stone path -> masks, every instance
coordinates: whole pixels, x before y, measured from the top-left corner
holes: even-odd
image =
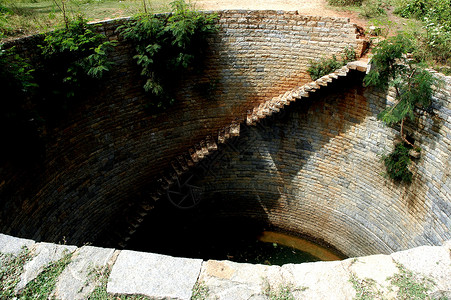
[[[394,283],[396,279],[407,284],[425,284],[426,294],[433,299],[451,296],[451,240],[441,246],[425,246],[387,255],[378,255],[328,262],[321,262],[275,266],[244,264],[227,261],[221,261],[180,258],[163,255],[123,250],[123,251],[88,246],[78,247],[41,243],[0,234],[0,253],[18,256],[24,246],[30,250],[31,260],[25,263],[20,283],[14,289],[19,293],[25,286],[23,282],[30,283],[48,264],[62,258],[63,253],[72,253],[71,261],[59,276],[52,294],[56,299],[88,299],[95,287],[101,286],[101,280],[92,275],[92,270],[105,267],[110,273],[105,289],[113,300],[115,295],[140,295],[155,299],[216,299],[220,300],[263,299],[285,295],[290,295],[297,299],[352,299],[357,296],[375,296],[371,299],[396,299],[398,289]],[[0,268],[5,267],[0,259]]]

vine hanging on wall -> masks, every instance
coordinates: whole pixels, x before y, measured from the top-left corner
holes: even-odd
[[[398,182],[411,183],[413,173],[408,169],[411,161],[410,156],[412,148],[417,154],[421,149],[415,146],[406,136],[404,129],[405,122],[409,120],[414,122],[414,116],[415,109],[420,109],[428,111],[430,106],[433,92],[433,87],[438,85],[437,79],[431,73],[425,69],[425,65],[409,59],[407,54],[412,51],[412,42],[407,36],[400,34],[382,41],[373,49],[374,55],[371,60],[371,69],[364,79],[364,83],[369,86],[374,86],[386,89],[391,86],[395,91],[395,103],[384,110],[377,117],[389,126],[394,126],[399,125],[400,138],[402,142],[395,145],[394,150],[388,155],[384,155],[382,158],[386,167],[387,175],[392,179]]]
[[[207,37],[217,31],[216,21],[217,16],[213,14],[205,14],[192,10],[184,0],[177,0],[171,3],[172,13],[160,15],[143,14],[137,16],[127,24],[118,28],[122,36],[133,43],[137,53],[134,57],[141,68],[141,73],[146,79],[143,89],[151,95],[150,106],[159,109],[164,109],[175,103],[175,94],[179,81],[187,71],[199,71],[207,43]]]

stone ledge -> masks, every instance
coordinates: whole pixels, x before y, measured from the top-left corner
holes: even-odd
[[[74,251],[72,261],[59,277],[53,295],[57,299],[86,299],[95,287],[99,285],[98,279],[89,275],[91,268],[113,266],[108,281],[107,293],[115,295],[142,295],[157,299],[191,299],[193,290],[196,283],[208,290],[208,296],[201,299],[268,299],[268,290],[276,291],[282,287],[288,287],[295,299],[351,299],[357,295],[350,278],[363,283],[372,282],[384,298],[396,298],[396,287],[394,290],[389,278],[399,272],[399,264],[416,275],[416,278],[424,278],[435,282],[428,292],[431,298],[451,297],[451,240],[440,246],[424,246],[394,253],[390,255],[376,255],[329,262],[319,262],[278,266],[254,265],[234,262],[180,258],[157,254],[122,250],[114,263],[113,249],[86,246],[82,247],[56,245],[45,243],[35,243],[31,241],[0,234],[0,253],[18,255],[21,245],[41,250],[35,252],[39,254],[27,264],[39,260],[41,272],[46,262],[51,264],[63,249]]]

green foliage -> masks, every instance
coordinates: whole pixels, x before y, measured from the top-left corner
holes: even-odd
[[[420,32],[416,33],[417,47],[413,55],[418,59],[433,61],[442,64],[447,65],[451,64],[451,33],[451,0],[402,0],[396,9],[395,12],[404,17],[415,18],[423,21],[423,25],[424,32]]]
[[[62,95],[67,98],[75,96],[76,91],[80,89],[82,80],[96,79],[100,79],[110,68],[112,64],[108,59],[108,52],[112,49],[113,43],[105,40],[104,36],[94,32],[93,26],[88,24],[81,16],[68,22],[67,28],[56,30],[47,34],[43,44],[38,46],[42,49],[42,54],[45,60],[43,66],[45,68],[44,73],[49,74],[52,80],[52,85],[60,88],[52,92],[55,94]]]
[[[25,263],[31,259],[30,251],[26,248],[23,248],[21,252],[16,256],[10,254],[6,254],[0,253],[0,299],[13,299],[15,295],[14,294],[14,289],[20,280],[20,276],[23,270]]]
[[[316,61],[311,60],[309,63],[310,67],[306,70],[314,81],[321,77],[325,75],[329,74],[347,64],[347,63],[356,59],[356,55],[354,49],[346,47],[341,57],[341,60],[338,60],[334,54],[331,58],[322,58]]]
[[[411,183],[413,174],[408,168],[411,162],[409,152],[411,148],[404,143],[398,143],[395,147],[391,153],[387,155],[383,155],[382,158],[386,168],[387,176],[396,182]]]
[[[209,34],[216,32],[216,15],[208,15],[191,10],[184,0],[178,0],[171,3],[174,12],[168,15],[139,15],[126,25],[119,28],[124,38],[133,42],[137,53],[134,57],[142,69],[141,73],[146,79],[144,89],[152,96],[150,105],[156,108],[164,109],[171,105],[175,102],[175,92],[178,82],[187,71],[191,71],[195,68],[199,69],[202,64],[203,53],[207,45],[207,38]]]
[[[337,6],[358,6],[362,5],[363,0],[328,0],[328,4],[330,5]]]
[[[386,11],[387,5],[384,0],[364,0],[361,5],[362,11],[361,15],[365,17],[366,18],[370,18],[379,17],[385,15],[386,15]]]
[[[436,80],[431,73],[426,70],[423,65],[414,63],[414,61],[407,59],[407,53],[412,50],[412,45],[411,40],[402,34],[389,38],[379,43],[373,50],[374,55],[371,61],[371,68],[369,73],[365,76],[364,81],[366,85],[386,88],[390,86],[394,87],[396,91],[396,97],[397,103],[381,112],[377,117],[384,121],[387,125],[391,126],[403,121],[407,118],[414,120],[414,107],[419,107],[425,109],[430,106],[433,91],[432,86],[436,84]]]
[[[295,298],[293,294],[293,286],[291,285],[283,285],[274,290],[275,289],[271,289],[269,285],[268,285],[265,292],[267,296],[268,296],[270,300],[295,300]]]
[[[392,285],[398,287],[397,295],[397,299],[422,300],[426,299],[430,299],[428,292],[434,286],[434,282],[432,280],[424,278],[417,276],[411,271],[407,269],[399,264],[397,265],[399,273],[389,278]]]
[[[67,253],[59,260],[50,264],[33,280],[28,283],[24,289],[18,296],[17,299],[24,299],[22,300],[31,299],[49,299],[50,295],[53,290],[57,280],[58,276],[62,273],[66,266],[70,263],[72,254],[71,253]]]
[[[355,274],[351,274],[351,276],[349,280],[352,284],[356,292],[356,296],[352,299],[359,300],[366,300],[383,299],[383,298],[380,291],[378,291],[377,284],[375,280],[369,278],[363,279],[358,278]]]
[[[196,282],[195,286],[193,288],[193,292],[191,298],[191,300],[203,300],[207,299],[209,294],[209,290],[205,283],[201,282]]]

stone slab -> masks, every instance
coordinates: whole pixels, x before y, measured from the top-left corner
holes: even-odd
[[[354,298],[355,292],[350,282],[351,274],[349,270],[350,260],[343,261],[338,261],[320,262],[297,264],[288,264],[281,267],[292,274],[295,285],[299,288],[304,288],[297,296],[296,299],[318,299],[345,300]]]
[[[106,248],[101,248],[89,246],[83,246],[76,251],[72,257],[71,261],[58,278],[56,285],[51,297],[64,300],[87,299],[87,297],[95,288],[97,283],[92,281],[90,274],[94,269],[105,267],[108,263],[114,252],[114,249]]]
[[[451,296],[451,251],[446,244],[443,246],[424,246],[398,252],[391,254],[393,260],[401,264],[407,269],[431,279],[434,281],[438,290],[447,291],[449,296]]]
[[[263,299],[268,299],[265,296],[265,289],[268,287],[278,288],[283,285],[291,283],[291,278],[283,278],[283,272],[279,266],[256,265],[241,263],[237,263],[229,261],[220,261],[210,260],[203,263],[201,274],[198,280],[207,287],[212,299],[225,300],[254,299],[252,300]]]
[[[19,282],[15,288],[15,292],[18,292],[24,288],[25,288],[26,284],[34,279],[43,271],[45,267],[54,262],[62,258],[66,253],[70,253],[74,252],[77,248],[76,246],[72,246],[60,245],[48,243],[40,243],[33,245],[32,250],[33,257],[31,261],[27,262],[24,266],[24,272],[21,274]]]
[[[380,292],[386,295],[387,299],[394,299],[396,296],[390,283],[388,279],[398,272],[398,268],[392,258],[388,255],[373,255],[371,256],[361,257],[349,260],[349,271],[359,280],[363,280],[368,282],[368,279],[374,280],[374,284],[376,289]]]
[[[174,257],[157,254],[123,250],[119,255],[113,267],[108,281],[107,292],[111,294],[127,294],[125,295],[137,294],[159,299],[190,299],[192,294],[192,290],[198,278],[201,269],[202,259],[191,259]]]
[[[21,252],[23,247],[25,247],[29,248],[35,243],[33,240],[18,238],[3,234],[0,233],[0,253],[7,254],[17,255]]]

